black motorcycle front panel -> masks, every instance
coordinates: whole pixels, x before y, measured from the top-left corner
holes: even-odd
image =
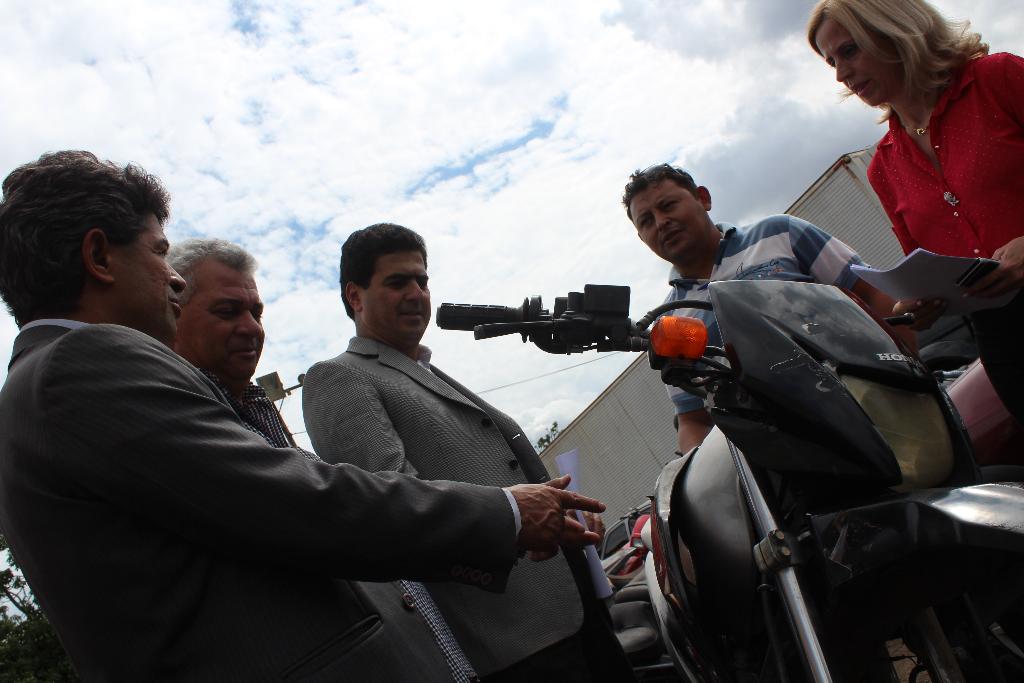
[[[744,638],[757,622],[752,619],[757,603],[757,571],[751,549],[757,541],[724,436],[720,430],[712,430],[692,456],[679,490],[673,500],[673,510],[680,535],[692,552],[696,575],[694,603],[701,609],[703,622],[712,626],[713,633],[726,633]]]
[[[712,283],[709,287],[714,308],[724,338],[739,349],[748,366],[748,359],[776,363],[787,360],[785,349],[763,346],[765,324],[775,328],[814,357],[831,361],[840,369],[868,377],[879,377],[905,385],[920,385],[929,381],[927,371],[914,360],[907,358],[895,341],[879,327],[878,323],[840,289],[826,285],[777,281],[726,281]],[[766,366],[761,362],[748,369],[757,376],[756,368]]]
[[[931,489],[894,496],[860,506],[823,514],[812,515],[809,520],[823,557],[829,566],[829,577],[833,585],[838,585],[890,564],[897,558],[909,555],[922,549],[935,547],[989,549],[1024,555],[1024,483],[1011,482],[956,488]]]
[[[906,355],[866,312],[836,287],[806,283],[729,281],[710,284],[710,295],[726,349],[739,385],[753,397],[752,409],[740,409],[738,400],[730,403],[728,391],[716,397],[716,421],[755,464],[775,470],[805,472],[868,480],[885,486],[899,484],[902,475],[890,447],[839,378],[842,373],[874,379],[895,386],[925,390],[933,385],[926,371]]]

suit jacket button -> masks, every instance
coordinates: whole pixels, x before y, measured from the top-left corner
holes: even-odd
[[[487,417],[486,417],[481,420],[481,422],[482,426],[487,427],[491,427],[493,423],[491,419]]]
[[[509,468],[513,470],[514,470],[518,468],[519,467],[519,463],[517,459],[512,459],[508,461]]]
[[[402,598],[404,608],[411,611],[415,609],[415,601],[412,595],[408,593],[403,593]]]

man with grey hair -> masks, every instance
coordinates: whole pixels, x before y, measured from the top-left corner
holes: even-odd
[[[294,447],[294,442],[278,413],[261,388],[251,381],[262,352],[265,336],[262,320],[264,306],[254,280],[256,260],[240,246],[220,239],[189,239],[173,246],[168,253],[168,262],[185,280],[187,286],[179,298],[182,310],[173,349],[200,370],[223,392],[244,423],[276,447]]]
[[[281,416],[261,387],[250,381],[259,361],[265,338],[262,317],[264,306],[254,280],[256,259],[240,246],[220,239],[190,239],[172,246],[168,254],[168,262],[186,282],[179,299],[181,309],[174,349],[204,374],[220,389],[245,426],[265,439],[270,445],[283,448],[297,447]],[[360,586],[379,612],[401,631],[403,646],[444,661],[455,683],[469,683],[477,676],[425,587],[417,582],[403,580],[393,583],[365,583]],[[309,460],[320,460],[314,453],[299,449]]]

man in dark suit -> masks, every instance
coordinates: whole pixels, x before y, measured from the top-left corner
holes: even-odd
[[[256,259],[240,246],[220,239],[196,238],[174,243],[168,254],[168,263],[184,280],[185,288],[179,296],[181,314],[178,319],[174,350],[198,369],[221,391],[244,425],[264,438],[270,445],[282,448],[295,447],[294,440],[278,411],[262,388],[251,381],[260,359],[265,341],[263,322],[264,305],[255,281]],[[440,673],[448,669],[454,683],[469,683],[476,675],[425,587],[417,582],[402,580],[397,582],[361,583],[359,587],[372,601],[377,610],[388,610],[388,626],[401,633],[403,656],[415,651],[418,658],[437,660],[425,670]],[[307,459],[320,460],[313,452],[301,450]]]
[[[503,487],[549,477],[525,435],[512,419],[485,402],[432,364],[429,349],[419,344],[431,316],[425,244],[419,235],[405,227],[380,223],[353,233],[342,247],[340,284],[346,313],[355,320],[356,334],[345,353],[314,365],[306,373],[303,392],[304,419],[316,452],[327,461],[352,463],[371,471],[401,471],[429,480],[448,479]],[[430,585],[430,590],[477,672],[487,681],[580,680],[627,680],[632,676],[623,654],[607,625],[603,606],[597,602],[580,552],[576,551],[542,564],[520,563],[512,572],[504,595],[486,595],[451,585]]]
[[[366,680],[441,679],[434,660],[403,650],[401,638],[355,585],[333,579],[449,579],[501,590],[518,550],[551,550],[566,539],[575,544],[588,540],[580,527],[561,522],[561,507],[600,508],[600,504],[549,486],[499,488],[425,482],[395,474],[368,475],[357,468],[310,461],[293,449],[275,448],[242,425],[218,388],[168,347],[174,339],[182,281],[165,260],[168,244],[161,227],[168,214],[168,197],[157,179],[135,166],[120,167],[83,152],[59,152],[17,168],[4,180],[0,214],[0,293],[20,328],[0,400],[0,525],[38,599],[84,680]]]

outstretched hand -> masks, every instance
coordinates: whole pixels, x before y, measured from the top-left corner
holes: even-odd
[[[577,510],[593,512],[605,511],[605,505],[596,500],[565,489],[571,478],[566,475],[543,484],[530,484],[518,485],[508,488],[519,507],[522,525],[518,539],[518,548],[530,552],[531,559],[538,560],[555,556],[560,546],[579,547],[598,542],[599,535],[588,530],[575,519],[566,516],[566,510]]]

